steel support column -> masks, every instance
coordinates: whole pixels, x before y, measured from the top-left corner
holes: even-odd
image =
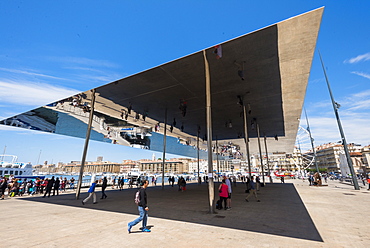
[[[199,151],[199,139],[200,131],[198,126],[197,139],[197,162],[198,178],[198,184],[201,184],[200,170],[200,166],[199,162],[200,164]]]
[[[164,173],[165,163],[166,147],[166,137],[167,121],[167,109],[166,107],[165,111],[164,126],[163,147],[162,170],[162,189],[164,189]]]
[[[273,180],[272,180],[270,168],[268,154],[267,143],[267,139],[265,135],[264,138],[264,142],[266,155],[266,159],[268,171],[269,182],[272,183],[273,183]]]
[[[250,154],[249,147],[249,142],[248,125],[248,121],[246,107],[243,98],[243,117],[244,129],[244,133],[247,156],[248,168],[249,177],[250,179],[252,175],[251,168]]]
[[[81,187],[82,185],[82,181],[84,170],[84,169],[86,158],[88,147],[90,136],[93,118],[94,113],[95,95],[96,91],[97,90],[93,89],[91,91],[91,102],[90,113],[86,135],[84,149],[81,164],[79,177],[77,186],[76,197],[77,201],[79,199]]]
[[[218,148],[218,140],[216,135],[216,157],[217,161],[216,159],[217,165],[217,180],[219,183],[219,172],[220,174],[219,167],[219,163]]]
[[[262,169],[262,182],[265,186],[264,168],[263,161],[263,160],[261,148],[260,135],[259,125],[257,122],[257,128],[258,144],[260,157],[260,161]]]
[[[207,117],[206,121],[207,125],[207,133],[208,161],[208,178],[209,200],[209,212],[211,213],[215,213],[214,204],[214,191],[213,170],[213,166],[212,145],[212,127],[211,106],[211,88],[210,75],[209,66],[206,55],[206,51],[204,49],[203,51],[204,61],[205,67],[206,89],[206,111]]]

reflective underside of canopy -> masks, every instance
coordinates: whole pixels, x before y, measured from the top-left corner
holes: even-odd
[[[212,120],[213,140],[218,140],[220,144],[231,142],[238,145],[244,153],[244,141],[242,108],[237,97],[242,96],[247,107],[251,153],[258,153],[256,125],[258,123],[262,135],[267,137],[269,151],[290,153],[293,151],[316,42],[323,12],[323,7],[219,44],[222,49],[222,57],[218,59],[214,47],[204,49],[210,66],[212,109]],[[195,152],[191,146],[195,146],[198,129],[202,140],[206,138],[206,118],[205,71],[203,50],[159,66],[96,88],[96,100],[91,139],[160,151],[166,108],[167,110],[167,135],[175,137],[168,152],[181,155],[194,156]],[[91,91],[89,90],[76,97],[71,97],[1,121],[2,124],[15,126],[84,138],[88,121]],[[154,127],[160,122],[159,130]]]

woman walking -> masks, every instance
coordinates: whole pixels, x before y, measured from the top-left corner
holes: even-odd
[[[222,209],[222,202],[224,202],[224,208],[225,210],[229,210],[229,208],[227,208],[228,191],[228,185],[226,185],[226,183],[225,179],[223,179],[221,184],[218,189],[219,191],[219,197],[220,197],[218,209]]]

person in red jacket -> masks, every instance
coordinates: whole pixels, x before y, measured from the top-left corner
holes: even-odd
[[[222,200],[224,203],[224,208],[225,210],[229,210],[229,208],[227,206],[227,200],[229,196],[229,188],[227,184],[225,179],[223,179],[221,184],[220,185],[218,189],[219,190],[220,204],[219,209],[222,209]]]

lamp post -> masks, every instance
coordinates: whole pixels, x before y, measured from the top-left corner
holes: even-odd
[[[359,190],[360,189],[358,183],[355,171],[354,170],[352,162],[348,149],[347,144],[342,126],[339,116],[338,110],[340,106],[337,102],[334,101],[334,99],[330,86],[326,72],[320,52],[319,53],[320,59],[324,73],[327,85],[331,99],[338,126],[340,132],[345,153],[347,158],[347,162],[351,173],[352,174],[352,178],[355,190]]]

